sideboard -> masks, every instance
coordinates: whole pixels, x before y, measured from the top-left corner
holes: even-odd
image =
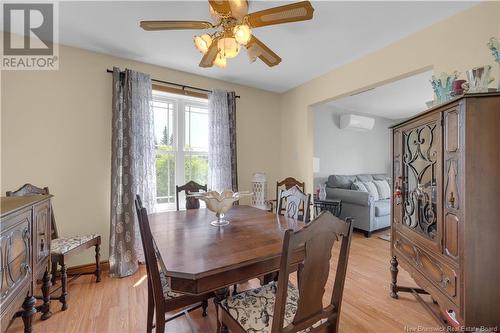
[[[0,307],[1,329],[2,333],[6,331],[11,321],[15,318],[21,316],[24,322],[24,331],[28,333],[32,332],[32,320],[38,309],[42,314],[42,319],[46,319],[51,316],[49,300],[50,278],[51,208],[51,195],[35,195],[23,197],[1,197],[0,256],[1,260],[0,279]],[[35,290],[38,281],[42,281],[42,304],[36,308]]]

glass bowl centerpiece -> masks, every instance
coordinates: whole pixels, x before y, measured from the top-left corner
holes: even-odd
[[[225,219],[225,215],[232,207],[234,202],[245,196],[251,196],[252,192],[247,191],[235,192],[228,190],[221,192],[214,191],[202,192],[198,193],[194,193],[187,195],[190,197],[194,197],[205,202],[208,210],[209,210],[215,213],[217,220],[212,221],[210,224],[213,226],[220,227],[229,224],[229,220]]]

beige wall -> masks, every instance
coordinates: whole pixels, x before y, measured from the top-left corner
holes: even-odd
[[[40,185],[47,185],[55,196],[53,203],[60,234],[64,236],[95,232],[103,235],[103,259],[107,258],[108,250],[110,199],[111,119],[111,75],[105,71],[115,65],[121,68],[129,68],[149,73],[152,77],[205,88],[221,88],[236,91],[241,97],[237,102],[237,128],[239,181],[241,189],[250,189],[251,173],[258,171],[267,173],[270,182],[275,182],[279,171],[277,154],[279,147],[275,142],[280,137],[279,128],[280,115],[279,106],[279,95],[265,91],[202,77],[168,69],[91,52],[75,48],[60,46],[60,67],[58,71],[6,71],[1,74],[2,131],[1,136],[2,161],[1,166],[1,192],[17,188],[27,182]],[[91,262],[93,250],[69,263],[70,265]]]
[[[438,23],[399,41],[321,76],[283,94],[282,105],[281,176],[289,175],[304,179],[310,191],[313,183],[312,163],[313,151],[313,116],[311,110],[312,105],[329,100],[335,99],[355,91],[359,91],[391,81],[425,69],[433,68],[436,73],[458,70],[463,73],[466,69],[490,63],[495,69],[494,76],[498,77],[498,66],[486,45],[491,36],[500,36],[500,2],[485,2],[457,15]],[[496,87],[496,81],[491,85]]]

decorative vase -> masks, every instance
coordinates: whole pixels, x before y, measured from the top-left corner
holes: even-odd
[[[229,224],[229,220],[225,219],[225,215],[232,207],[234,202],[238,201],[241,197],[246,196],[252,195],[252,193],[247,191],[243,192],[235,192],[227,190],[221,193],[215,191],[195,193],[187,195],[190,197],[194,197],[205,202],[208,210],[216,213],[216,220],[210,222],[211,226],[221,227]]]
[[[325,200],[327,195],[326,190],[326,184],[320,184],[319,187],[319,191],[318,196],[319,200]]]
[[[451,74],[442,73],[437,77],[433,75],[430,81],[436,96],[436,104],[440,104],[445,102],[451,99],[451,95],[453,83],[458,77],[459,73],[456,71]]]
[[[493,56],[495,57],[495,61],[496,61],[499,67],[499,70],[497,80],[497,91],[500,91],[500,40],[494,37],[491,37],[487,45],[491,51]]]
[[[468,80],[467,84],[469,93],[483,93],[488,92],[488,86],[494,79],[490,77],[492,67],[489,65],[484,65],[486,66],[477,67],[466,71],[466,75]]]

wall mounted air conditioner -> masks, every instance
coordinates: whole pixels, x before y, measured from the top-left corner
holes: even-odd
[[[350,114],[340,115],[340,128],[345,129],[359,131],[368,131],[373,129],[375,123],[375,119],[373,118],[358,115]]]

